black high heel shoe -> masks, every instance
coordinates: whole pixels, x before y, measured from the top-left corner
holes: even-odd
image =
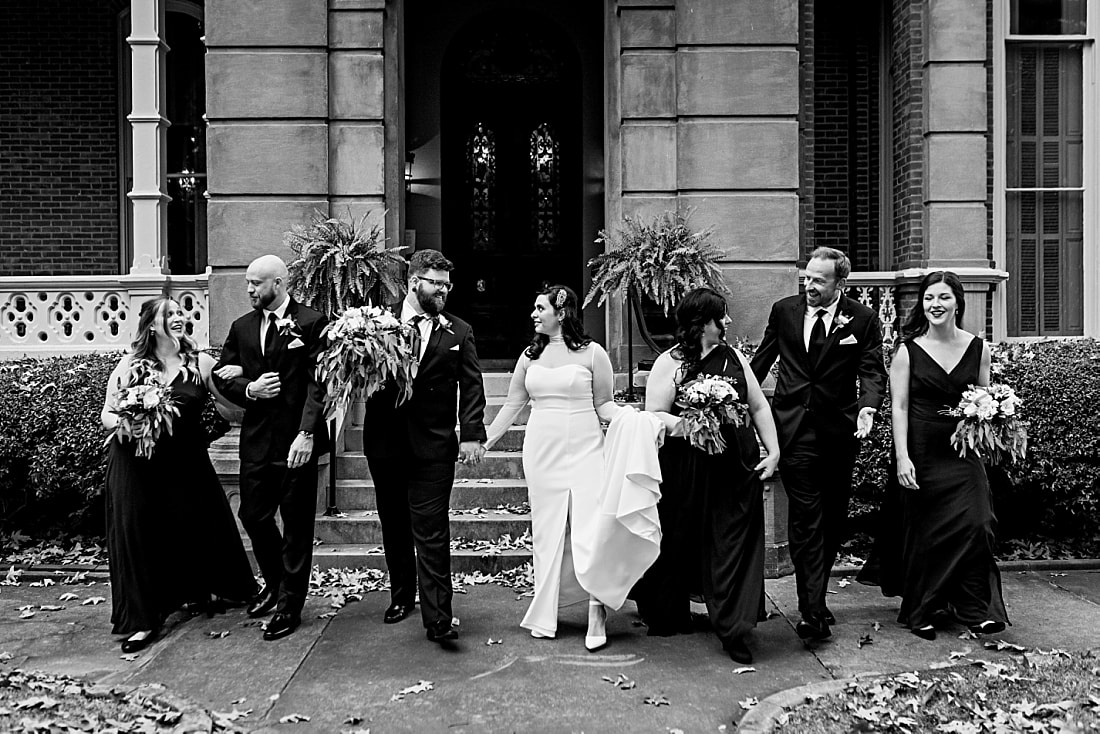
[[[911,633],[925,640],[932,641],[936,639],[936,630],[931,624],[920,628],[910,628]]]
[[[1001,632],[1005,630],[1005,624],[1002,622],[991,620],[987,620],[977,625],[971,625],[968,627],[971,632],[975,634],[993,634]]]
[[[135,653],[145,648],[157,639],[160,630],[153,629],[148,631],[145,637],[136,639],[132,636],[121,643],[121,651],[126,654]]]

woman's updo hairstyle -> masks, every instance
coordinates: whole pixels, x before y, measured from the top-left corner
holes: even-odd
[[[556,284],[543,288],[537,295],[545,295],[561,324],[561,334],[567,347],[574,351],[584,349],[592,340],[584,331],[583,323],[580,318],[580,309],[577,294],[567,286]],[[524,353],[532,360],[537,360],[551,339],[547,335],[536,333]]]

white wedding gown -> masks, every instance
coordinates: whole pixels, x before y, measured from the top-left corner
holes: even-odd
[[[547,637],[556,635],[558,607],[585,601],[590,597],[576,577],[596,561],[596,522],[604,469],[603,442],[600,417],[609,420],[621,409],[613,401],[613,373],[609,358],[601,346],[593,342],[583,350],[570,351],[559,337],[552,340],[536,361],[522,354],[516,365],[505,404],[488,430],[487,448],[496,443],[530,400],[532,407],[523,447],[523,463],[531,508],[534,569],[534,598],[520,626]]]

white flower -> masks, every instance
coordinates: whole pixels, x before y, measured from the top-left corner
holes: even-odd
[[[842,328],[847,326],[851,321],[851,316],[845,313],[838,313],[835,319],[835,323],[837,328]]]
[[[143,407],[147,409],[152,409],[161,403],[159,392],[154,389],[150,389],[145,394],[142,401]]]

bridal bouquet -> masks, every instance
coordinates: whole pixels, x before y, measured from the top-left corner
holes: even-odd
[[[1026,457],[1027,435],[1025,424],[1018,416],[1022,403],[1010,386],[995,383],[987,387],[971,385],[963,394],[959,404],[941,413],[961,418],[950,440],[952,447],[958,450],[960,457],[964,457],[969,450],[990,464],[1013,463]]]
[[[174,404],[170,386],[164,382],[163,374],[151,360],[131,360],[128,386],[120,388],[117,404],[111,411],[119,416],[118,424],[106,441],[105,446],[116,436],[120,442],[134,441],[136,455],[145,458],[151,458],[158,439],[165,431],[171,436],[173,419],[179,415],[179,408]]]
[[[697,378],[678,387],[676,403],[681,407],[680,415],[684,422],[685,434],[691,445],[712,455],[722,453],[726,447],[726,442],[721,433],[722,425],[744,426],[748,421],[747,406],[739,401],[739,396],[731,380],[721,376],[706,376]]]
[[[360,394],[370,397],[392,379],[398,386],[398,404],[411,397],[413,382],[417,371],[419,352],[419,332],[413,327],[402,323],[389,311],[375,306],[349,307],[335,320],[329,323],[324,333],[327,345],[319,360],[318,378],[326,389],[325,410],[326,419],[330,419],[339,411],[346,411],[352,399]]]

